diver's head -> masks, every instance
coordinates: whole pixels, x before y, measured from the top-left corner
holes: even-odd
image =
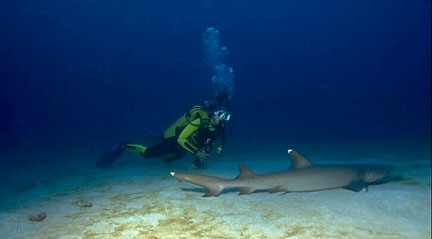
[[[231,114],[226,108],[222,107],[217,107],[216,109],[211,112],[211,119],[212,123],[218,124],[221,122],[225,122],[230,120],[231,116]]]

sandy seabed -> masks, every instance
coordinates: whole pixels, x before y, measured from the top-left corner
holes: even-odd
[[[430,208],[430,164],[426,161],[407,164],[400,163],[395,172],[402,176],[404,180],[369,186],[369,192],[357,192],[341,189],[317,192],[280,194],[258,193],[240,196],[234,191],[227,191],[218,197],[202,198],[203,190],[186,182],[179,183],[168,174],[172,170],[187,172],[187,161],[171,164],[164,164],[159,161],[126,163],[122,158],[123,164],[113,165],[112,169],[102,170],[80,165],[47,166],[41,169],[3,175],[7,180],[0,185],[5,189],[1,192],[7,196],[0,212],[0,239],[28,238],[55,239],[165,238],[381,238],[430,238]],[[203,169],[193,172],[234,178],[237,173],[237,166],[239,161],[258,173],[282,170],[290,165],[283,158],[273,160],[271,165],[260,159],[229,158],[213,162]],[[41,222],[28,221],[28,215],[37,211],[44,211],[48,216]],[[78,207],[76,200],[88,200],[92,202],[92,207]]]

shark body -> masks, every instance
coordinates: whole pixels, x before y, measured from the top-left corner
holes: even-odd
[[[313,164],[308,160],[293,150],[287,150],[292,159],[292,164],[289,170],[279,172],[263,174],[256,174],[243,165],[239,165],[240,174],[235,179],[224,179],[210,176],[195,174],[186,174],[171,172],[171,175],[181,182],[183,180],[208,189],[204,195],[205,197],[214,196],[219,196],[224,189],[237,188],[241,195],[249,194],[256,191],[268,191],[269,193],[284,192],[308,192],[344,188],[358,192],[367,187],[368,183],[372,183],[386,176],[391,169],[391,166],[379,165],[317,165]]]

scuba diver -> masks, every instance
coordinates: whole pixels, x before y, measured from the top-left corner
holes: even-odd
[[[226,139],[225,131],[226,123],[231,119],[231,104],[224,95],[219,95],[210,101],[206,101],[201,105],[197,105],[192,107],[168,128],[164,132],[159,142],[152,146],[148,147],[139,144],[135,144],[127,142],[121,142],[112,150],[106,153],[96,162],[96,166],[104,168],[108,166],[112,163],[125,151],[130,151],[138,154],[146,158],[150,158],[161,157],[164,161],[171,162],[183,158],[189,154],[195,156],[192,165],[188,167],[193,169],[202,167],[209,157],[217,138],[221,137],[221,144],[217,149],[217,154],[221,154]]]

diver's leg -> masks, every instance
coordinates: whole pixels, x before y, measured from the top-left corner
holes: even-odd
[[[112,150],[107,152],[103,155],[100,158],[96,163],[96,167],[107,167],[115,161],[125,150],[131,152],[136,153],[146,158],[150,158],[161,157],[165,161],[173,161],[181,158],[187,155],[185,151],[180,149],[176,137],[172,137],[163,140],[156,144],[152,146],[148,147],[138,144],[133,144],[123,141],[116,145]]]
[[[132,144],[125,141],[123,141],[118,144],[110,151],[107,152],[102,155],[96,163],[96,166],[102,168],[107,167],[115,161],[116,161],[125,150],[133,152],[142,155],[144,155],[146,148],[145,146],[137,144]]]
[[[170,154],[166,154],[162,156],[162,160],[166,162],[172,162],[180,159],[186,156],[187,154],[184,150],[182,151],[177,151]]]
[[[131,144],[129,143],[125,145],[125,150],[132,152],[137,154],[144,155],[147,149],[147,147],[139,144]]]
[[[187,154],[184,150],[179,149],[179,145],[178,145],[176,137],[172,137],[163,140],[160,142],[150,147],[148,147],[142,155],[142,156],[150,158],[157,157],[161,157],[165,161],[173,161],[179,159],[183,157]]]
[[[112,150],[107,152],[103,155],[100,158],[96,163],[96,167],[107,167],[111,164],[126,150],[140,155],[146,158],[150,158],[161,157],[167,161],[172,161],[180,158],[186,155],[186,153],[178,150],[178,146],[176,138],[172,136],[172,138],[165,139],[156,144],[152,146],[148,147],[138,144],[134,144],[123,141],[116,145]]]

